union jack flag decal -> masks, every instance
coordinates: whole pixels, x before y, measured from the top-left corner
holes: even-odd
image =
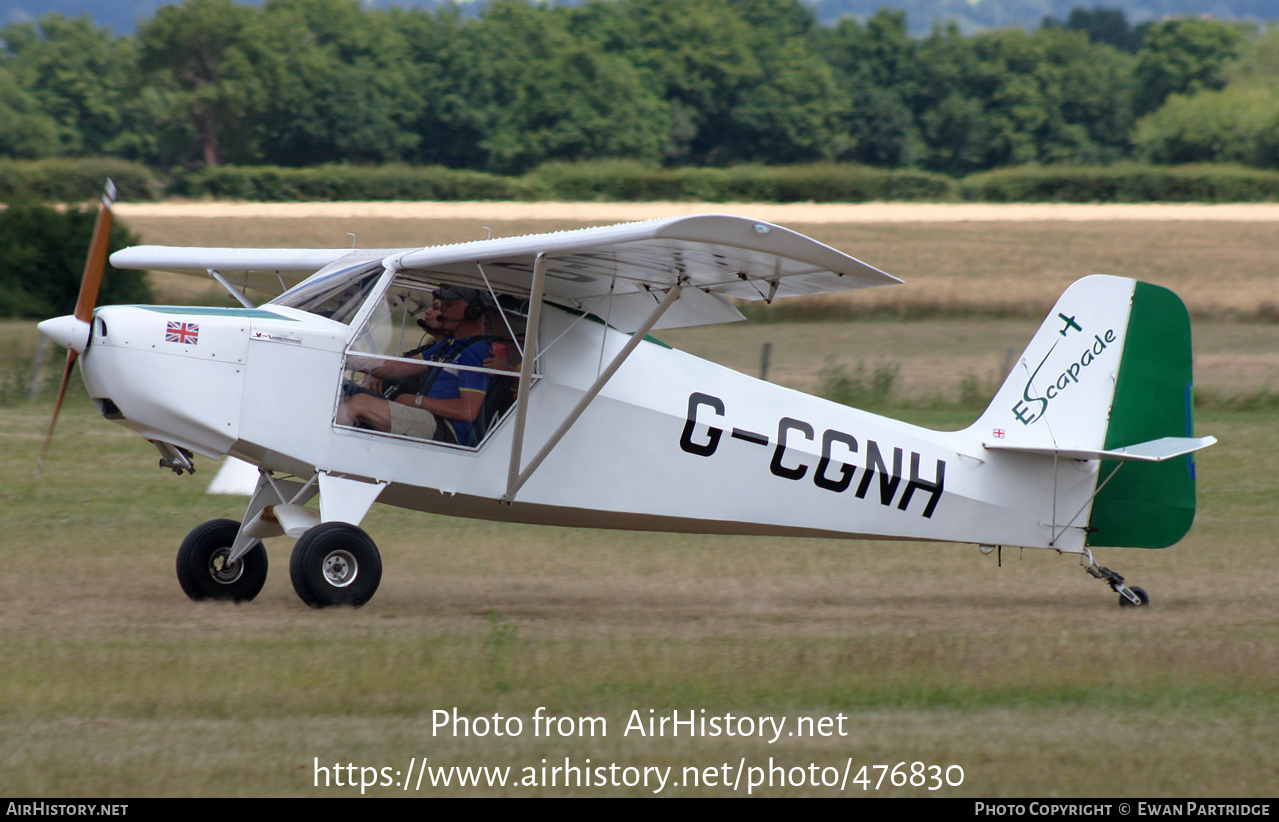
[[[199,325],[194,323],[168,321],[164,341],[192,345],[198,344]]]
[[[994,438],[1001,439],[1005,438],[1006,433],[1004,429],[1000,428],[995,428],[992,432]]]

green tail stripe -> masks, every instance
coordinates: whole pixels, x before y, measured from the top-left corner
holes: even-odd
[[[1168,436],[1192,436],[1193,416],[1190,389],[1192,382],[1192,358],[1189,314],[1178,296],[1165,288],[1137,282],[1105,443],[1108,450]],[[1193,454],[1159,463],[1124,462],[1102,461],[1099,482],[1118,470],[1097,496],[1091,514],[1088,545],[1163,548],[1178,542],[1189,529],[1195,516],[1196,500]]]

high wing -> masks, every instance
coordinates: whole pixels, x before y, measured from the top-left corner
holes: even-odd
[[[330,263],[381,258],[398,271],[514,294],[530,294],[536,260],[541,255],[546,267],[545,300],[598,315],[622,331],[636,331],[674,285],[683,289],[654,328],[667,328],[735,321],[743,318],[728,298],[770,301],[777,298],[819,294],[902,282],[896,278],[803,235],[766,222],[725,215],[698,215],[544,234],[520,236],[415,249],[213,249],[140,246],[115,253],[111,262],[118,267],[214,274],[250,287],[289,288]]]
[[[383,258],[404,249],[315,249],[179,247],[143,245],[123,249],[111,255],[110,260],[115,268],[163,271],[199,276],[220,275],[241,289],[252,289],[278,295],[301,283],[331,263],[348,258],[352,263]]]

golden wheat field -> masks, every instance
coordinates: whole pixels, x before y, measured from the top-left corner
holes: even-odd
[[[32,476],[51,401],[15,398],[0,409],[0,794],[42,797],[231,796],[626,796],[1273,797],[1279,784],[1279,378],[1274,217],[1045,213],[1023,218],[899,218],[898,205],[874,218],[773,218],[903,278],[908,284],[840,297],[854,305],[807,305],[734,325],[659,334],[676,346],[755,374],[763,342],[774,344],[770,379],[805,390],[820,389],[823,367],[899,368],[889,412],[935,427],[961,427],[978,414],[971,393],[992,392],[1011,348],[1017,354],[1066,282],[1094,272],[1139,276],[1181,292],[1195,318],[1199,432],[1220,440],[1200,455],[1198,522],[1181,544],[1161,551],[1107,549],[1099,559],[1151,593],[1152,608],[1124,609],[1071,559],[1033,550],[986,557],[970,545],[696,536],[528,527],[436,517],[377,506],[363,524],[380,547],[386,572],[378,596],[364,609],[308,610],[288,583],[289,539],[268,541],[271,571],[262,595],[243,605],[188,602],[174,579],[174,554],[185,533],[204,519],[241,516],[246,499],[204,494],[214,465],[182,479],[156,469],[154,447],[98,417],[81,392],[69,399],[43,479]],[[147,242],[160,244],[334,246],[416,245],[585,226],[629,216],[603,208],[559,214],[552,206],[462,215],[256,214],[149,207],[121,217]],[[223,299],[197,279],[157,277],[161,300]],[[0,339],[13,360],[31,356],[33,323],[1,322]],[[671,733],[690,726],[648,726],[661,718],[713,722],[720,733]]]

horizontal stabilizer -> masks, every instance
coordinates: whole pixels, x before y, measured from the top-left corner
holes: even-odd
[[[1092,460],[1101,459],[1123,461],[1158,462],[1185,455],[1209,446],[1216,442],[1215,436],[1197,437],[1167,437],[1109,450],[1092,450],[1067,447],[1025,447],[994,442],[983,444],[986,449],[1045,455],[1055,455],[1069,459]]]

